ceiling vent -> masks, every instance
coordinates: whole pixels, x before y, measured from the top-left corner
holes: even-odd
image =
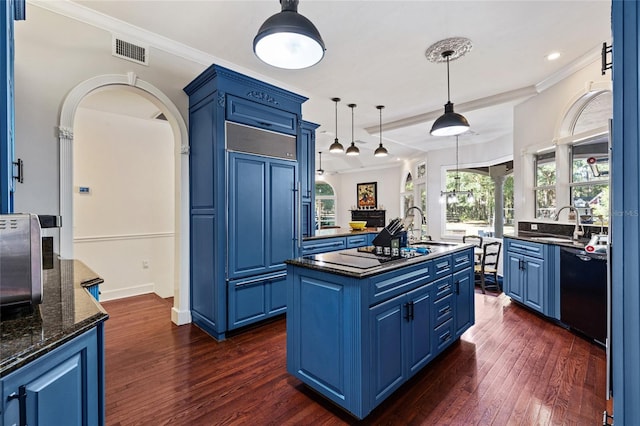
[[[112,42],[112,54],[117,57],[148,66],[148,47],[126,41],[119,37],[113,35]]]

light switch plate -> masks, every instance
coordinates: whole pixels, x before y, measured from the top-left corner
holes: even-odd
[[[531,230],[538,230],[538,225],[536,224],[531,224]]]

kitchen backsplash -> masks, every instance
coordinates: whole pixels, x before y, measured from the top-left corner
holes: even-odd
[[[518,235],[554,235],[572,237],[575,225],[545,222],[525,221],[518,222]],[[608,233],[608,227],[606,226],[602,227],[594,224],[582,225],[585,234],[580,238],[590,239],[592,235],[601,233],[601,229],[604,233]],[[532,229],[532,225],[534,225],[538,229]]]

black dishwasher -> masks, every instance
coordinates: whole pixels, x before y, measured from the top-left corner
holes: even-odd
[[[591,338],[604,346],[607,336],[607,254],[597,253],[588,253],[583,250],[561,247],[560,252],[560,321],[571,328]]]

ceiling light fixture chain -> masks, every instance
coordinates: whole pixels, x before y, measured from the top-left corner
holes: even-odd
[[[329,149],[330,154],[331,153],[340,153],[344,152],[344,148],[342,144],[340,144],[338,137],[337,129],[338,129],[337,119],[338,115],[338,103],[340,100],[340,98],[335,97],[331,99],[335,104],[335,138]]]
[[[459,200],[458,196],[466,196],[466,203],[473,203],[475,200],[473,193],[473,191],[469,190],[464,191],[460,189],[459,162],[459,138],[456,134],[455,155],[456,161],[454,181],[454,189],[451,191],[441,191],[440,201],[443,202],[446,200],[449,204],[456,204]]]
[[[456,37],[442,40],[430,46],[425,53],[428,60],[435,63],[446,62],[447,68],[447,96],[448,100],[444,107],[444,114],[435,121],[430,132],[432,136],[447,136],[458,135],[468,131],[470,126],[468,120],[463,116],[454,112],[454,105],[451,101],[450,90],[450,61],[461,57],[471,50],[472,46],[471,41],[466,38]]]
[[[380,137],[379,147],[375,150],[374,155],[376,157],[384,157],[388,155],[388,150],[383,146],[382,137],[382,109],[384,109],[384,105],[379,105],[375,107],[379,110],[380,119],[379,124],[379,139]]]
[[[319,154],[319,167],[316,171],[316,173],[318,176],[322,176],[324,174],[324,170],[322,168],[322,151],[321,151],[317,154]]]
[[[354,129],[354,108],[358,105],[354,104],[349,104],[348,107],[351,108],[352,123],[351,124],[352,139],[351,144],[347,149],[346,151],[346,155],[353,156],[359,155],[359,150],[355,144]]]

